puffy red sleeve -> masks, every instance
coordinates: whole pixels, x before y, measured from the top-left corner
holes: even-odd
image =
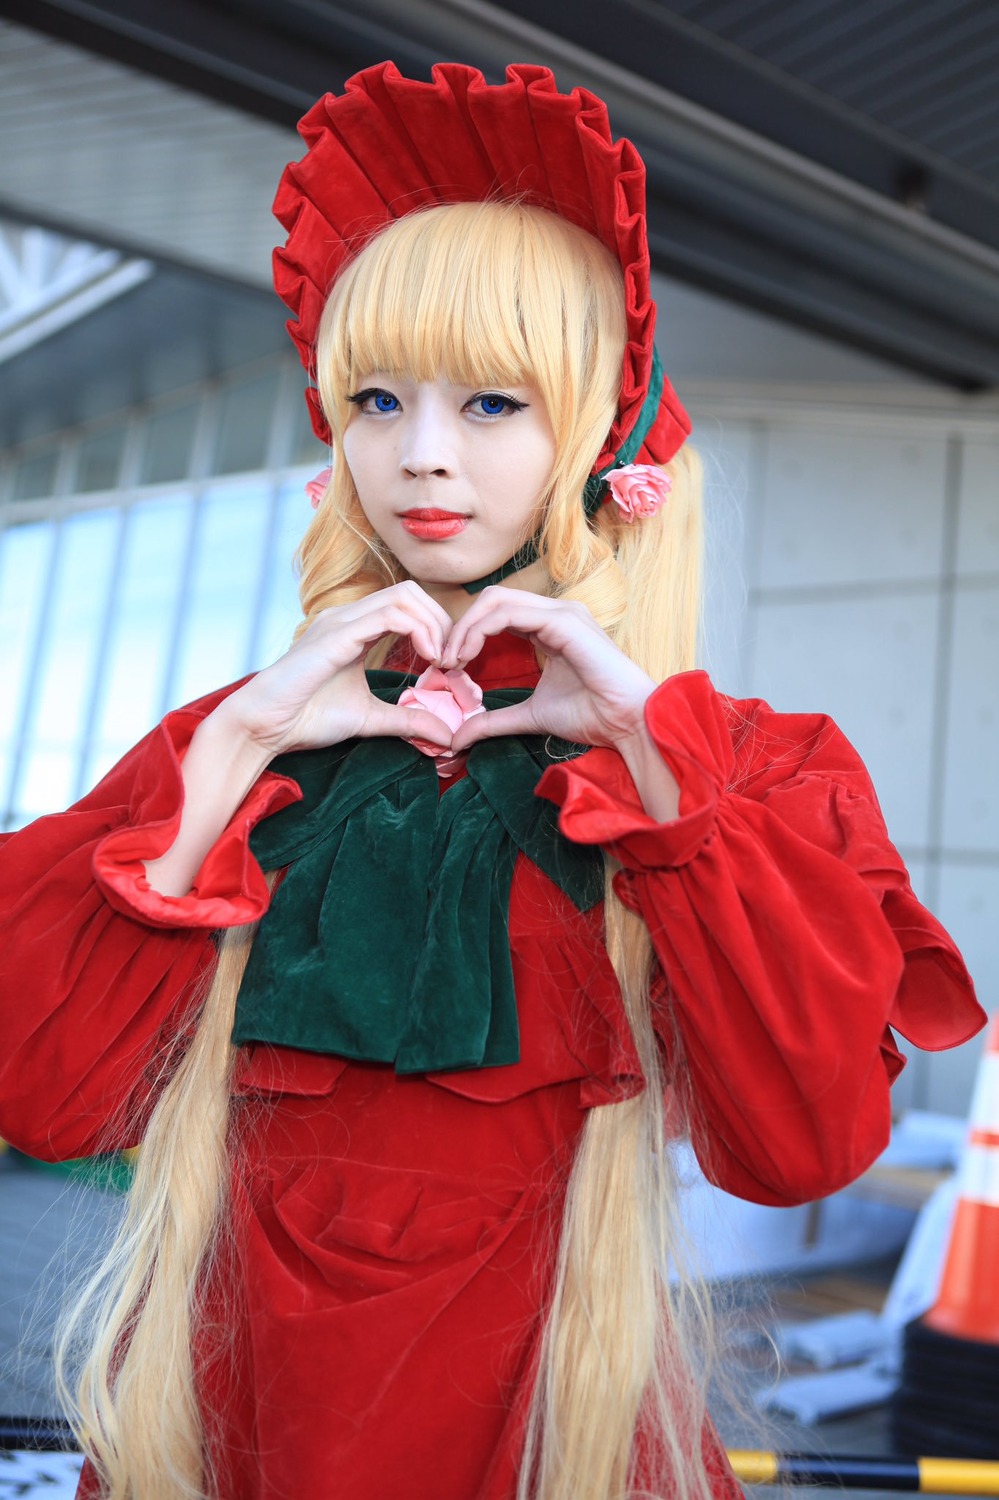
[[[294,783],[268,773],[257,782],[206,859],[190,896],[171,901],[148,889],[142,861],[163,852],[172,841],[182,808],[181,760],[197,724],[224,697],[224,691],[174,713],[124,758],[87,797],[65,813],[41,819],[0,844],[0,1137],[38,1158],[65,1159],[129,1144],[141,1137],[154,1079],[170,1041],[180,1033],[214,966],[213,929],[252,920],[266,910],[267,892],[262,874],[246,847],[249,829],[262,817],[300,796]]]
[[[865,1169],[887,1143],[890,1128],[889,1085],[902,1063],[890,1026],[923,1048],[938,1049],[964,1042],[985,1023],[967,972],[950,938],[913,895],[902,860],[889,840],[872,786],[859,756],[829,718],[775,713],[760,701],[734,702],[717,695],[704,673],[692,672],[669,679],[648,701],[646,725],[681,789],[679,817],[662,825],[647,816],[621,756],[598,748],[547,771],[537,791],[561,805],[560,827],[574,841],[600,845],[623,866],[614,883],[621,900],[644,917],[662,970],[653,995],[670,1073],[685,1082],[694,1148],[709,1179],[732,1193],[770,1205],[809,1200],[838,1189]]]

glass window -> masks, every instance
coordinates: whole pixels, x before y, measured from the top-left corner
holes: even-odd
[[[27,747],[18,782],[12,801],[10,827],[19,827],[50,811],[69,806],[73,800],[78,760],[77,746],[67,744],[62,748],[55,748],[37,741]]]
[[[26,752],[14,798],[19,818],[27,818],[71,802],[76,794],[76,772],[87,723],[122,513],[118,509],[81,513],[62,523],[55,565],[54,590],[32,708],[26,728]]]
[[[3,807],[7,808],[9,776],[20,731],[20,722],[50,561],[55,528],[50,522],[9,527],[0,537],[0,639],[4,643],[0,655],[0,795]]]
[[[192,517],[192,499],[185,493],[137,504],[128,512],[114,616],[109,634],[101,692],[94,720],[94,731],[83,772],[83,786],[92,786],[138,739],[157,723],[165,708],[164,693],[183,594],[184,574]]]
[[[82,439],[78,446],[76,471],[74,487],[77,492],[90,492],[115,489],[118,482],[125,437],[125,428],[119,427]]]
[[[278,399],[279,376],[277,371],[229,386],[220,392],[219,411],[219,427],[212,472],[221,474],[263,469],[267,459],[271,427]]]
[[[184,479],[189,475],[194,432],[198,413],[198,403],[194,402],[152,413],[146,423],[139,479],[141,484],[158,484]]]
[[[257,639],[259,660],[253,665],[264,666],[273,661],[289,647],[295,629],[301,618],[296,576],[293,567],[293,555],[312,516],[309,500],[304,492],[304,485],[312,475],[305,469],[299,478],[290,479],[282,488],[278,497],[273,539],[265,565],[266,571],[261,617],[258,623]]]
[[[23,459],[15,466],[13,479],[12,500],[23,500],[45,498],[53,494],[55,485],[58,450],[54,447],[43,450]]]
[[[131,420],[142,421],[137,482],[160,487],[93,509],[0,530],[0,812],[10,826],[69,804],[87,789],[170,708],[256,670],[286,651],[300,616],[292,557],[312,514],[303,485],[326,465],[327,453],[311,432],[305,403],[297,392],[288,409],[285,370],[270,372],[224,386],[211,406],[213,459],[219,472],[251,471],[213,482],[200,497],[187,481],[204,408],[201,395],[93,433],[64,437],[14,464],[7,492],[17,500],[45,500],[54,494],[61,454],[75,448],[75,490],[91,494],[118,487]],[[283,422],[283,462],[293,449],[298,464],[279,489],[264,468],[277,421]]]
[[[255,665],[249,658],[253,626],[259,606],[261,579],[270,508],[270,486],[259,480],[251,484],[226,487],[207,494],[200,504],[175,678],[168,691],[171,703],[184,703],[245,674]]]

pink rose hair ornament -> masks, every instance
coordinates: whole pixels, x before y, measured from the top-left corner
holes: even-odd
[[[610,496],[607,475],[625,466],[666,464],[690,433],[690,421],[660,365],[654,346],[656,310],[650,291],[650,261],[646,226],[644,162],[629,140],[613,140],[606,104],[583,88],[562,95],[549,68],[526,64],[509,65],[504,83],[490,86],[477,69],[452,62],[435,65],[430,83],[404,78],[393,63],[383,63],[350,77],[341,96],[325,95],[304,117],[298,127],[308,149],[303,159],[286,167],[275,199],[274,212],[289,234],[285,246],[274,252],[275,289],[295,315],[287,327],[311,376],[319,321],[329,290],[350,260],[385,226],[410,212],[437,204],[513,198],[552,211],[595,236],[614,254],[623,271],[627,334],[617,415],[583,493],[585,511],[593,518]],[[331,436],[315,389],[305,391],[315,432],[326,443]],[[473,591],[526,564],[535,554],[529,545],[495,574],[468,587]]]
[[[318,509],[328,486],[332,475],[332,467],[327,467],[311,479],[305,486],[305,492],[313,509]]]
[[[653,465],[637,464],[628,464],[608,472],[604,477],[610,496],[628,523],[649,517],[657,513],[665,503],[672,488],[672,481],[663,470]]]

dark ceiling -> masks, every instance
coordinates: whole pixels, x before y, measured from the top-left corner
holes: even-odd
[[[440,57],[459,57],[497,78],[506,59],[551,62],[563,87],[582,82],[608,98],[616,130],[635,139],[648,164],[650,242],[658,268],[968,391],[999,387],[999,6],[989,0],[608,0],[506,0],[501,8],[478,0],[370,0],[363,6],[313,0],[0,0],[0,14],[272,120],[291,124],[322,91],[339,88],[350,73],[388,56],[419,77]]]

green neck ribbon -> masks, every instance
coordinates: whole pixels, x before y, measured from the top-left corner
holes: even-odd
[[[607,474],[616,468],[634,461],[656,419],[661,401],[664,380],[663,369],[657,352],[654,348],[648,390],[634,427],[610,464],[587,480],[583,490],[583,504],[586,515],[592,519],[597,515],[604,501]],[[538,534],[529,540],[505,563],[488,575],[464,585],[465,591],[474,594],[522,569],[538,559]]]
[[[238,998],[233,1042],[266,1042],[355,1059],[391,1063],[400,1074],[508,1065],[519,1061],[519,1032],[508,936],[509,896],[517,852],[524,852],[583,911],[603,898],[603,859],[597,849],[572,844],[558,832],[556,807],[532,794],[546,765],[583,753],[585,747],[541,737],[510,737],[479,742],[469,751],[465,775],[441,795],[434,761],[400,739],[365,739],[280,757],[272,768],[297,780],[304,799],[265,819],[252,833],[251,848],[265,869],[288,867],[257,933]],[[381,670],[367,673],[373,694],[393,703],[414,677]],[[486,707],[502,707],[530,697],[530,689],[499,689],[484,693]]]

